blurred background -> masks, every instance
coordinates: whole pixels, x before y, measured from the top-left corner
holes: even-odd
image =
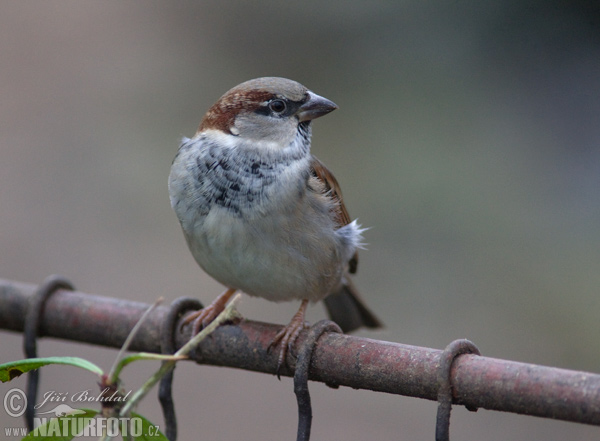
[[[168,200],[166,179],[181,136],[191,136],[208,107],[228,89],[255,76],[281,76],[293,79],[339,104],[339,110],[314,124],[313,152],[333,170],[342,186],[351,215],[370,228],[355,282],[387,327],[379,332],[362,331],[357,335],[441,349],[455,338],[471,338],[487,356],[600,373],[600,56],[600,8],[597,2],[573,1],[422,2],[356,1],[204,1],[192,2],[125,2],[33,1],[3,2],[0,10],[0,278],[38,284],[53,272],[69,277],[80,291],[149,302],[163,295],[169,301],[187,294],[209,303],[223,288],[200,270],[189,253]],[[296,427],[296,407],[291,380],[229,369],[180,363],[174,382],[181,440],[294,439]],[[436,404],[424,400],[311,384],[314,410],[313,439],[433,439]],[[474,414],[457,407],[452,415],[452,438],[468,440],[543,439],[599,439],[599,428],[481,410]],[[93,375],[70,368],[43,369],[40,391],[74,392],[97,387]],[[39,342],[39,354],[84,356],[108,369],[117,351],[49,339]],[[245,296],[239,309],[247,318],[285,324],[297,309],[297,303],[275,304]],[[21,335],[3,331],[0,362],[21,358]],[[125,370],[125,389],[137,388],[158,365],[138,364]],[[162,425],[157,399],[150,395],[138,410]],[[309,308],[310,322],[325,318],[322,304]],[[23,425],[0,411],[0,427]],[[24,387],[24,378],[0,388]]]

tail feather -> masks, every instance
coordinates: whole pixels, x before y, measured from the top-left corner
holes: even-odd
[[[369,310],[360,297],[356,289],[350,280],[346,278],[343,284],[337,292],[331,294],[323,300],[330,318],[339,325],[343,332],[350,332],[364,326],[370,328],[378,328],[383,327],[382,322]]]

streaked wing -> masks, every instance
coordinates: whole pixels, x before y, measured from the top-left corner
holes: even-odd
[[[351,219],[343,201],[341,189],[336,179],[329,169],[317,158],[315,156],[311,156],[311,174],[322,183],[325,195],[331,198],[336,202],[335,207],[335,220],[339,228],[351,223]],[[356,252],[350,260],[349,263],[349,273],[356,273],[358,262],[358,253]]]

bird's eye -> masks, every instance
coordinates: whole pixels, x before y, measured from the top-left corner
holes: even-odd
[[[285,111],[287,106],[286,107],[286,103],[283,100],[277,99],[272,101],[269,104],[269,109],[274,112],[277,113],[281,113]]]

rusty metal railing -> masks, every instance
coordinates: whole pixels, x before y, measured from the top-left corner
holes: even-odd
[[[491,358],[469,353],[457,352],[448,367],[452,402],[472,409],[481,408],[595,425],[600,425],[600,375]],[[308,378],[336,387],[344,386],[434,400],[438,400],[441,386],[440,367],[448,351],[356,337],[333,332],[323,332],[312,349]],[[39,335],[117,348],[121,346],[130,331],[149,305],[143,303],[83,293],[60,288],[45,301],[38,329]],[[277,351],[269,351],[269,344],[281,326],[242,319],[239,323],[222,325],[212,334],[212,338],[203,341],[194,355],[196,363],[231,367],[253,371],[274,374],[277,366]],[[0,329],[23,332],[30,301],[39,286],[0,279]],[[132,351],[161,352],[161,328],[169,312],[169,306],[158,306],[147,318],[131,344]],[[190,337],[190,326],[186,326],[172,335],[175,349],[181,347]],[[293,377],[297,361],[290,356],[287,366],[282,367],[281,375]],[[304,330],[297,342],[298,347],[302,346],[310,334]]]

